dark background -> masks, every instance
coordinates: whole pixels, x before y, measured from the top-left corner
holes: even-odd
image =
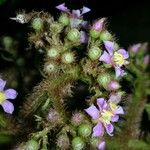
[[[102,17],[106,17],[108,18],[109,26],[110,30],[114,33],[119,40],[119,42],[121,46],[126,47],[131,44],[139,42],[146,42],[150,41],[150,2],[146,1],[129,1],[123,0],[116,2],[118,1],[100,0],[68,0],[64,1],[60,0],[7,0],[4,4],[0,6],[0,35],[3,35],[8,34],[14,36],[18,34],[16,33],[20,33],[23,32],[23,26],[14,22],[10,20],[9,21],[9,17],[14,17],[16,13],[20,10],[24,9],[28,12],[32,10],[44,10],[50,12],[53,16],[58,16],[59,12],[55,8],[55,6],[65,2],[67,7],[71,9],[77,9],[82,7],[83,5],[88,7],[91,8],[91,12],[85,15],[86,20],[93,20]]]

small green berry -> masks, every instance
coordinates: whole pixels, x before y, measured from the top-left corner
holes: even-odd
[[[88,52],[88,56],[89,56],[91,60],[96,60],[100,57],[101,53],[101,49],[95,46],[91,48],[90,48]]]
[[[35,18],[32,22],[32,26],[34,30],[35,28],[35,31],[41,31],[42,30],[44,26],[43,21],[41,18]]]
[[[106,30],[107,31],[102,31],[100,34],[100,39],[103,41],[107,41],[112,40],[113,36]]]
[[[73,137],[72,144],[73,150],[82,150],[84,148],[85,144],[82,138],[80,137],[75,137],[74,139]]]
[[[87,124],[81,124],[78,128],[78,132],[80,136],[85,137],[87,137],[91,135],[92,129],[91,125]]]
[[[60,24],[61,23],[65,26],[69,25],[70,21],[70,20],[67,14],[62,14],[59,18],[58,20]]]
[[[76,42],[80,41],[80,32],[76,29],[74,29],[76,28],[72,29],[68,32],[67,37],[71,42]]]

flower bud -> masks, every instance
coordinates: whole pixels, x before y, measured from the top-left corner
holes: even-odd
[[[113,80],[109,82],[108,85],[108,90],[118,90],[120,87],[119,83],[116,81]]]
[[[5,49],[7,50],[12,48],[13,44],[13,39],[9,36],[4,36],[2,39],[2,43]]]
[[[38,150],[39,149],[39,145],[37,141],[33,140],[29,140],[26,144],[25,146],[25,150]]]
[[[59,50],[55,48],[50,48],[47,52],[48,57],[55,59],[57,59],[59,56]]]
[[[106,146],[106,142],[104,141],[100,141],[97,146],[98,150],[105,150]]]
[[[41,18],[35,18],[32,22],[32,28],[36,30],[34,31],[41,31],[42,30],[44,26],[43,21]]]
[[[88,56],[89,56],[91,60],[96,60],[100,57],[101,53],[101,49],[95,46],[94,46],[88,50]]]
[[[56,110],[55,112],[55,109],[51,108],[48,113],[47,118],[48,121],[52,123],[59,123],[61,119],[59,114]]]
[[[58,21],[64,25],[65,26],[69,25],[70,21],[70,20],[67,14],[64,13],[62,14],[61,15],[58,20]]]
[[[111,81],[111,77],[110,74],[106,73],[101,73],[103,74],[98,75],[97,80],[100,86],[102,85],[104,88],[107,88],[108,83]]]
[[[113,36],[106,30],[104,32],[103,30],[100,34],[100,39],[103,41],[108,41],[112,40]]]
[[[147,65],[150,63],[150,55],[146,55],[144,58],[144,64]]]
[[[78,128],[78,132],[80,136],[85,137],[89,137],[91,135],[92,129],[91,125],[89,124],[81,124]]]
[[[68,32],[67,37],[71,42],[76,42],[80,41],[80,32],[76,29],[74,29],[76,28],[72,29]]]
[[[55,74],[58,70],[58,65],[54,62],[49,62],[47,63],[46,63],[44,67],[44,71],[48,74]]]
[[[95,39],[96,39],[100,36],[100,32],[99,32],[95,30],[91,29],[90,32],[90,36]]]
[[[93,24],[92,29],[96,31],[100,32],[104,29],[104,25],[106,18],[102,18],[100,19]]]
[[[136,53],[140,50],[141,46],[141,43],[137,43],[139,44],[135,44],[129,47],[129,51],[134,52],[132,53]]]
[[[72,142],[72,146],[73,150],[82,150],[84,148],[85,144],[82,138],[80,137],[77,137],[73,138]]]
[[[67,135],[65,134],[60,135],[57,139],[57,147],[63,150],[69,149],[70,145],[69,139]]]
[[[62,56],[62,62],[68,64],[73,63],[75,60],[74,53],[72,52],[65,52]]]
[[[77,126],[81,124],[83,122],[84,118],[83,114],[79,112],[75,112],[72,116],[71,121],[73,125]]]

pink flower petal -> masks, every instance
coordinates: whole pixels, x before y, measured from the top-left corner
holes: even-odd
[[[87,7],[83,6],[84,7],[80,10],[82,11],[81,14],[82,15],[91,11],[92,10]]]
[[[17,96],[17,92],[13,89],[9,89],[5,90],[5,95],[7,99],[15,99]]]
[[[105,150],[106,146],[106,142],[105,141],[101,141],[98,145],[98,150]]]
[[[104,53],[100,56],[99,60],[105,62],[107,64],[111,64],[111,57],[105,50]]]
[[[87,32],[81,31],[80,32],[80,42],[83,43],[87,43],[88,41],[88,37],[86,33]]]
[[[124,114],[123,108],[120,106],[118,106],[114,113],[117,114]]]
[[[112,134],[114,129],[113,125],[110,123],[111,124],[106,124],[105,127],[107,133],[111,136],[113,136],[113,134]]]
[[[99,123],[93,128],[93,132],[92,136],[95,137],[103,136],[104,132],[104,128],[102,124],[100,123]]]
[[[98,98],[97,100],[97,104],[99,108],[100,111],[102,111],[102,110],[107,108],[107,103],[105,99],[103,98]]]
[[[66,6],[65,8],[65,3],[63,3],[55,7],[58,9],[58,10],[69,13],[70,11]]]
[[[5,81],[1,79],[0,80],[0,91],[4,91],[3,90],[6,84],[6,81]]]
[[[112,57],[113,54],[114,48],[115,45],[114,42],[109,41],[105,41],[104,44],[106,49]]]
[[[118,78],[120,76],[124,76],[126,74],[124,70],[117,66],[118,67],[115,67],[116,78]]]
[[[117,122],[119,120],[119,116],[118,115],[114,115],[111,119],[112,122]]]
[[[94,119],[98,119],[99,117],[99,110],[93,105],[92,105],[88,108],[84,110]]]
[[[8,113],[12,114],[14,110],[14,105],[10,102],[7,100],[6,100],[1,104],[5,112]]]
[[[72,17],[80,18],[81,15],[80,10],[72,10]]]
[[[122,54],[125,59],[129,58],[129,55],[127,51],[123,49],[119,49],[117,52],[121,54]]]

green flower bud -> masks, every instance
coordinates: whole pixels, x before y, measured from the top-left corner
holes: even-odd
[[[35,31],[41,31],[42,30],[44,26],[43,21],[41,18],[35,18],[32,22],[32,26],[34,30],[35,28]]]
[[[63,14],[59,17],[58,21],[64,25],[65,26],[69,25],[70,21],[70,20],[67,14]]]
[[[87,124],[82,124],[78,127],[78,131],[79,135],[81,135],[83,137],[87,137],[91,135],[92,129],[91,125]]]
[[[90,36],[95,39],[96,39],[100,36],[100,32],[92,29],[90,31]]]
[[[47,52],[48,57],[55,59],[58,58],[59,54],[59,50],[55,48],[50,48]]]
[[[97,80],[100,86],[104,86],[102,87],[107,88],[108,83],[111,81],[111,77],[110,74],[106,73],[105,73],[98,75]]]
[[[96,148],[99,140],[98,138],[91,138],[90,141],[91,146],[94,148]]]
[[[29,140],[26,144],[25,146],[25,150],[38,150],[39,149],[39,145],[37,141],[33,140]]]
[[[101,49],[95,46],[93,46],[93,47],[89,49],[88,53],[88,57],[89,56],[91,60],[96,60],[100,57],[101,53]]]
[[[68,64],[73,63],[75,60],[74,53],[71,52],[67,52],[63,54],[62,57],[62,62]]]
[[[113,36],[106,30],[107,31],[102,31],[100,34],[100,39],[103,41],[107,41],[112,40]]]
[[[4,36],[2,40],[2,43],[5,48],[5,49],[9,49],[12,48],[13,44],[13,39],[9,36]]]
[[[73,137],[72,144],[73,150],[82,150],[84,148],[85,144],[83,140],[81,140],[83,139],[79,137],[75,137],[74,139]]]
[[[80,41],[80,33],[77,29],[73,28],[75,29],[72,29],[68,32],[67,37],[71,42],[75,42]]]

